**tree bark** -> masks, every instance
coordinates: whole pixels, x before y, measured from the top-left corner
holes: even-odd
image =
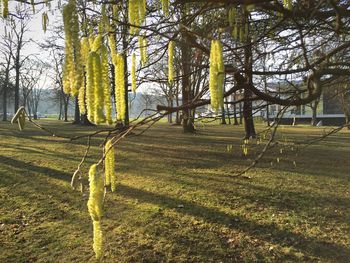
[[[182,40],[181,45],[181,56],[182,78],[181,80],[182,84],[182,105],[185,105],[191,102],[191,94],[190,71],[190,45],[186,44],[188,42],[186,33],[182,32],[181,33]],[[191,118],[189,109],[183,109],[182,112],[182,122],[183,132],[188,133],[192,133],[195,131],[193,123],[193,118]]]
[[[245,87],[244,91],[244,95],[243,114],[245,130],[245,139],[254,138],[256,137],[252,108],[252,101],[249,100],[252,96],[253,95],[251,90]],[[244,49],[244,55],[246,75],[246,80],[250,86],[253,84],[252,65],[252,52],[250,43],[250,39],[248,36],[247,44]],[[246,19],[248,19],[248,16],[246,16]]]
[[[76,96],[75,99],[75,111],[73,124],[81,124],[80,112],[79,107],[79,103],[78,96]]]

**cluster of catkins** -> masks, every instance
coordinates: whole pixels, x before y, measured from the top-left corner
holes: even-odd
[[[89,199],[87,204],[89,213],[93,222],[93,249],[97,258],[100,258],[102,256],[103,246],[102,238],[103,238],[101,227],[101,221],[103,214],[103,203],[105,187],[110,186],[113,193],[116,188],[115,163],[115,152],[112,140],[108,140],[104,148],[105,157],[104,162],[104,178],[98,169],[98,165],[94,164],[90,167],[89,174],[89,186],[90,190]]]
[[[225,74],[224,69],[222,43],[218,40],[212,40],[211,44],[210,55],[210,65],[209,80],[209,84],[211,103],[212,108],[217,112],[223,105],[223,90]]]

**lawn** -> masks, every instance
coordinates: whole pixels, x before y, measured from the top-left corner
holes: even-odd
[[[102,223],[105,243],[103,262],[316,262],[350,262],[350,132],[346,130],[300,151],[291,142],[319,136],[324,133],[324,128],[297,127],[283,127],[278,134],[280,141],[261,161],[258,165],[243,177],[234,177],[236,173],[249,165],[253,157],[263,146],[266,140],[259,145],[252,143],[249,147],[248,158],[243,158],[241,148],[243,133],[243,127],[198,124],[198,133],[194,135],[183,134],[180,127],[161,123],[140,136],[129,136],[118,146],[116,159],[118,184],[116,193],[107,193],[105,205],[105,215]],[[49,136],[42,131],[29,126],[22,132],[8,123],[0,123],[0,262],[95,262],[92,246],[92,225],[86,206],[88,194],[71,190],[70,179],[85,151],[86,139],[71,143],[57,137]],[[97,127],[84,128],[61,122],[40,121],[43,125],[67,135],[87,134]],[[99,156],[102,137],[92,140],[92,151],[83,168],[85,172]],[[267,127],[257,126],[259,132]]]

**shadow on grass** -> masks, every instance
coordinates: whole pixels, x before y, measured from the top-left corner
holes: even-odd
[[[22,169],[26,171],[32,172],[39,173],[43,175],[48,175],[53,178],[62,180],[66,181],[70,181],[71,179],[71,174],[62,171],[47,167],[43,167],[35,165],[34,165],[29,162],[22,161],[7,157],[1,156],[0,157],[0,163],[3,164],[11,166],[18,169]]]
[[[150,203],[160,205],[166,208],[175,209],[178,204],[183,204],[184,208],[176,209],[180,213],[187,214],[204,219],[205,220],[214,223],[218,223],[227,227],[243,231],[250,235],[267,241],[294,247],[302,251],[310,254],[316,257],[320,257],[326,260],[341,262],[348,262],[347,260],[350,256],[350,249],[343,246],[311,237],[307,237],[290,231],[279,228],[273,224],[263,224],[240,217],[227,214],[214,208],[203,207],[194,203],[154,193],[123,185],[118,186],[118,194],[130,198],[136,199],[140,202]]]

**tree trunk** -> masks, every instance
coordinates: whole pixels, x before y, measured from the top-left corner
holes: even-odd
[[[176,107],[180,106],[179,105],[179,86],[177,83],[176,88]],[[179,111],[176,111],[176,124],[179,125],[181,124],[181,121]]]
[[[3,89],[3,116],[2,121],[7,121],[7,84],[5,81]]]
[[[226,115],[224,106],[222,106],[221,109],[222,112],[221,117],[221,123],[222,125],[226,125],[227,124],[226,121]]]
[[[317,124],[317,107],[311,107],[312,109],[312,113],[311,126],[316,126]]]
[[[19,57],[16,58],[15,69],[15,84],[14,97],[15,95],[14,102],[14,112],[18,112],[17,111],[19,107],[19,90],[20,72]]]
[[[350,130],[350,114],[349,113],[345,113],[345,124],[349,125],[347,127],[348,130]]]
[[[181,80],[182,84],[182,105],[184,105],[188,104],[191,100],[191,94],[190,71],[190,45],[186,44],[188,42],[187,39],[187,35],[183,32],[181,32],[181,36],[182,40],[181,45],[181,56],[182,78]],[[182,120],[183,132],[188,133],[192,133],[195,131],[193,123],[193,118],[191,118],[189,109],[185,109],[183,110],[182,111]]]
[[[76,96],[75,99],[75,112],[73,124],[81,124],[80,114],[79,105],[78,96]]]
[[[256,137],[252,108],[252,101],[249,100],[252,96],[252,92],[248,89],[244,89],[244,97],[243,114],[245,130],[245,139],[254,138]],[[250,39],[248,36],[247,44],[244,49],[244,58],[246,74],[246,79],[248,82],[248,84],[253,85],[252,64],[252,52],[250,43]],[[248,17],[246,14],[246,18],[248,21]]]
[[[68,111],[69,97],[66,99],[65,97],[64,102],[64,121],[67,122],[68,122]]]

